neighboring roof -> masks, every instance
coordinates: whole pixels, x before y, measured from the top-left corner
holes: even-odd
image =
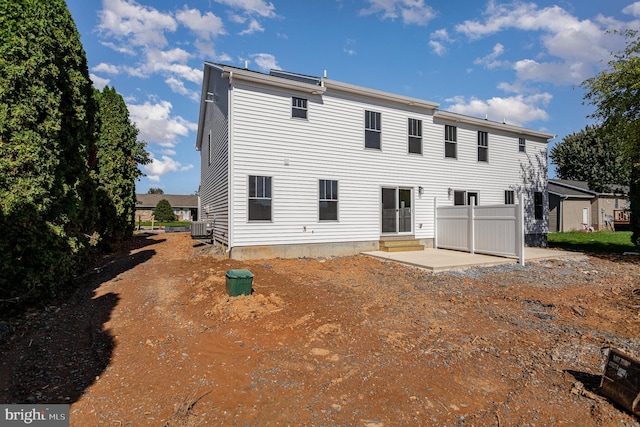
[[[595,197],[597,193],[574,186],[567,186],[550,179],[548,182],[548,192],[562,197],[578,198],[591,199]]]
[[[580,197],[584,197],[591,198],[597,196],[627,195],[630,187],[621,185],[611,184],[608,186],[611,188],[611,192],[597,192],[590,189],[588,183],[585,181],[554,179],[548,179],[548,191],[559,196]]]
[[[321,95],[328,89],[394,102],[433,111],[435,117],[446,120],[514,133],[525,136],[530,136],[546,140],[553,139],[556,135],[545,132],[533,130],[503,123],[471,117],[456,113],[438,110],[438,103],[350,84],[327,79],[279,70],[273,70],[268,74],[247,69],[209,62],[205,62],[199,116],[199,121],[196,144],[196,150],[200,151],[202,138],[202,127],[204,119],[205,109],[204,105],[207,98],[207,85],[209,81],[209,76],[212,71],[219,72],[231,82],[235,79],[248,81],[278,87],[297,90],[314,95]]]
[[[138,208],[155,208],[158,202],[163,199],[167,200],[173,208],[198,208],[198,195],[180,195],[158,194],[136,194],[137,201],[135,206]]]

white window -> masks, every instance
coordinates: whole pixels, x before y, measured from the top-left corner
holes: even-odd
[[[449,125],[445,125],[445,158],[457,158],[457,127]]]
[[[454,193],[454,205],[459,206],[464,206],[473,204],[478,206],[478,192],[473,191],[455,190]]]
[[[478,162],[488,162],[488,133],[484,131],[478,131],[477,142],[477,151],[478,149],[477,157]]]
[[[422,122],[421,120],[409,118],[408,121],[408,152],[416,154],[422,154]]]
[[[525,138],[519,138],[519,152],[526,152],[526,142]]]
[[[307,119],[307,99],[302,98],[292,97],[292,117],[297,118],[302,118]]]
[[[507,205],[511,205],[515,204],[515,192],[512,190],[505,190],[504,195],[504,203]]]
[[[249,180],[248,217],[249,221],[270,221],[272,218],[272,178],[265,176],[249,176]]]
[[[365,148],[381,149],[381,113],[365,110]]]
[[[334,180],[320,180],[319,181],[319,221],[338,221],[338,181]]]

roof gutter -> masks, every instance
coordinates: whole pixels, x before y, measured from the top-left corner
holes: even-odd
[[[481,119],[447,111],[439,110],[434,113],[434,118],[437,118],[448,121],[473,125],[497,130],[501,130],[522,135],[531,136],[547,140],[547,141],[556,137],[557,135],[525,128],[513,125]]]
[[[403,96],[368,88],[323,78],[322,81],[327,88],[330,89],[353,94],[370,97],[382,100],[389,101],[412,106],[434,110],[438,108],[440,104],[415,98]]]
[[[324,93],[326,90],[326,87],[296,81],[289,79],[278,77],[244,69],[229,67],[224,66],[222,73],[222,77],[235,80],[240,80],[277,87],[297,90],[314,95],[318,95]]]

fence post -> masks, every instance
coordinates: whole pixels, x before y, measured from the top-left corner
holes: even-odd
[[[525,262],[524,227],[524,196],[522,192],[519,195],[519,204],[516,208],[516,230],[517,238],[516,236],[517,249],[519,257],[519,261],[520,265],[524,266]]]
[[[438,248],[438,229],[437,225],[438,221],[438,211],[437,207],[438,207],[437,201],[437,197],[434,197],[434,244],[434,248]]]
[[[473,254],[475,253],[475,197],[471,196],[469,203],[469,212],[468,216],[469,220],[468,228],[469,232],[469,237],[468,235],[470,253]]]

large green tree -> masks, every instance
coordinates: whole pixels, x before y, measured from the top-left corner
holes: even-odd
[[[73,19],[63,0],[0,0],[0,231],[0,300],[13,300],[54,292],[57,285],[72,277],[86,252],[96,217],[94,189],[89,170],[95,165],[94,127],[96,110],[84,51]]]
[[[629,159],[626,154],[624,145],[620,139],[603,131],[597,126],[588,126],[583,130],[564,137],[562,141],[554,146],[550,152],[550,157],[555,165],[557,176],[562,179],[576,180],[588,182],[591,189],[601,192],[611,191],[611,184],[624,185],[629,185],[630,167]]]
[[[585,81],[582,86],[587,90],[585,101],[595,106],[596,110],[593,115],[602,125],[602,130],[625,143],[626,152],[630,162],[630,193],[632,240],[635,245],[640,245],[640,39],[637,31],[629,30],[621,34],[626,37],[626,47],[623,51],[616,53],[606,69],[595,76]]]
[[[101,92],[96,90],[95,95],[99,105],[99,123],[97,145],[97,165],[94,171],[96,182],[98,186],[99,225],[98,229],[101,236],[107,240],[121,240],[130,237],[134,230],[136,197],[135,192],[135,181],[144,174],[139,169],[139,164],[148,164],[151,160],[145,149],[145,143],[137,140],[138,130],[130,121],[128,109],[121,95],[117,93],[115,89],[107,86]]]

